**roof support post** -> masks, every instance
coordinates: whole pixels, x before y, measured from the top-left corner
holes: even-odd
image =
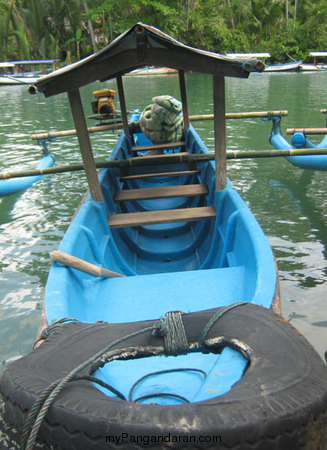
[[[213,92],[214,114],[214,124],[215,146],[215,156],[216,178],[215,185],[216,183],[216,191],[223,190],[225,187],[227,182],[226,165],[226,137],[225,114],[225,83],[224,76],[220,75],[213,75]]]
[[[188,129],[189,127],[189,118],[187,100],[186,90],[185,77],[185,73],[182,69],[178,71],[179,75],[179,80],[181,96],[182,105],[183,111],[183,115],[184,129]]]
[[[123,127],[125,134],[125,135],[129,136],[130,132],[129,130],[127,112],[125,99],[123,85],[122,77],[121,75],[117,75],[116,79],[118,88],[118,90],[120,105],[122,116]]]
[[[86,173],[89,189],[91,196],[94,201],[102,202],[103,199],[101,187],[98,179],[96,167],[92,151],[91,144],[88,132],[85,118],[81,99],[79,89],[76,89],[68,91],[68,95],[73,117],[78,139],[84,167]]]

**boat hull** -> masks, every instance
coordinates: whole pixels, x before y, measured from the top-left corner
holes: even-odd
[[[269,138],[269,141],[275,148],[280,150],[287,149],[291,150],[297,148],[323,148],[327,147],[327,136],[324,137],[321,142],[317,145],[313,144],[310,140],[305,137],[303,133],[297,133],[297,135],[292,138],[293,142],[296,142],[296,146],[294,146],[287,141],[281,134],[279,130],[279,118],[273,120],[273,128]],[[327,171],[327,155],[305,155],[301,156],[288,156],[284,158],[295,166],[303,169],[307,169],[323,171]]]
[[[88,195],[79,208],[58,250],[127,276],[115,278],[94,278],[82,272],[55,264],[51,267],[46,289],[44,315],[46,326],[59,317],[69,317],[84,322],[105,321],[111,323],[130,323],[158,318],[170,311],[180,310],[189,313],[207,309],[227,306],[240,301],[249,302],[269,308],[276,308],[279,304],[278,276],[272,251],[264,234],[251,212],[228,180],[225,190],[215,192],[215,171],[214,162],[199,163],[199,174],[176,176],[160,175],[148,178],[121,180],[120,169],[104,170],[99,175],[105,202],[95,202]],[[177,208],[203,207],[208,204],[216,208],[216,219],[111,229],[108,225],[108,216],[118,213]],[[200,197],[179,197],[122,202],[114,202],[115,192],[123,188],[131,189],[149,187],[191,184],[205,182],[209,187],[207,195]],[[187,355],[186,362],[189,367],[210,369],[223,361],[228,367],[228,374],[221,378],[221,393],[229,391],[233,383],[241,378],[248,362],[236,351],[229,349],[216,360],[198,358],[194,353]],[[117,363],[114,377],[119,389],[123,388],[120,380],[124,379],[128,387],[134,378],[142,377],[153,369],[142,361],[134,365],[130,375],[119,376],[123,366]],[[202,401],[216,395],[214,390],[196,387],[188,382],[186,373],[179,376],[178,386],[194,386],[185,395],[195,401]],[[208,151],[192,126],[185,134],[186,148],[195,154]],[[112,153],[110,159],[124,159],[132,156],[130,138],[123,134]],[[188,164],[167,164],[159,168],[159,172],[189,169]],[[111,369],[105,365],[95,376],[106,381],[112,377]],[[156,367],[161,369],[176,366],[176,359],[157,362]],[[164,404],[178,404],[179,400],[160,398],[158,402]],[[144,167],[142,171],[146,176],[153,172],[153,167]],[[128,176],[134,176],[139,169],[128,170]],[[144,134],[138,144],[144,144]],[[106,395],[113,395],[103,390]]]

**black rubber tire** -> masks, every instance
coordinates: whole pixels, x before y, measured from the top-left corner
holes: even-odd
[[[41,448],[74,449],[81,450],[119,448],[123,449],[170,448],[259,450],[280,449],[290,450],[294,449],[323,450],[327,442],[327,367],[303,336],[281,317],[262,307],[247,304],[229,311],[216,322],[208,333],[209,343],[217,349],[227,344],[242,351],[249,358],[250,363],[244,376],[228,393],[207,401],[177,406],[142,405],[107,397],[87,381],[74,382],[67,386],[52,405],[40,430],[38,438]],[[14,443],[18,441],[26,415],[41,392],[53,381],[62,377],[115,339],[150,325],[156,321],[123,324],[91,323],[69,323],[55,330],[39,348],[8,366],[3,372],[0,382],[1,403],[3,410],[0,428],[11,446],[0,448],[16,448]],[[162,353],[162,339],[147,333],[119,346],[119,354]],[[183,321],[189,343],[196,342],[216,309],[183,315]],[[128,433],[129,438],[120,445],[106,442],[106,436],[126,436],[122,433]],[[130,441],[132,437],[150,437],[148,444],[140,442]],[[213,436],[221,436],[221,442],[213,442]],[[170,436],[174,442],[162,441]]]

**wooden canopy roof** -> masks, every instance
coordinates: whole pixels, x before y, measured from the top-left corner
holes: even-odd
[[[138,23],[127,31],[119,36],[108,45],[98,52],[82,60],[58,70],[40,79],[31,91],[43,92],[46,97],[69,91],[98,80],[103,81],[147,65],[166,66],[177,69],[217,75],[247,78],[251,71],[261,71],[265,68],[263,63],[252,59],[248,61],[241,60],[187,46],[176,40],[168,35],[153,27],[142,23]]]

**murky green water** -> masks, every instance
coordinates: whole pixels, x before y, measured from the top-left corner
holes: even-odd
[[[296,168],[282,158],[234,161],[228,163],[228,176],[250,207],[266,233],[276,255],[280,276],[283,313],[286,318],[292,315],[292,322],[323,356],[327,346],[327,173],[308,171]],[[83,173],[49,175],[23,193],[0,199],[0,362],[7,363],[30,350],[36,336],[44,288],[50,264],[48,253],[57,247],[76,207],[85,193],[86,181]],[[252,74],[249,80],[228,79],[226,83],[227,112],[287,109],[290,115],[282,120],[282,128],[297,126],[325,126],[325,117],[318,111],[326,106],[323,102],[327,93],[327,73],[307,74]],[[33,168],[42,153],[30,136],[37,131],[63,130],[73,128],[67,97],[63,95],[47,99],[40,95],[30,96],[23,87],[0,87],[0,170]],[[178,78],[173,75],[163,77],[134,77],[124,79],[128,109],[141,108],[150,103],[153,95],[170,94],[179,97]],[[268,137],[271,124],[260,119],[244,119],[227,121],[227,149],[269,149]],[[212,112],[212,89],[210,77],[188,74],[187,83],[190,114],[203,114]],[[81,161],[75,137],[57,139],[49,145],[59,164]],[[96,159],[103,159],[113,146],[118,134],[97,133],[90,135]],[[104,87],[115,87],[115,82],[97,83],[81,90],[86,113],[91,114],[92,91]],[[211,121],[194,123],[196,128],[209,147],[213,146],[213,126]]]

